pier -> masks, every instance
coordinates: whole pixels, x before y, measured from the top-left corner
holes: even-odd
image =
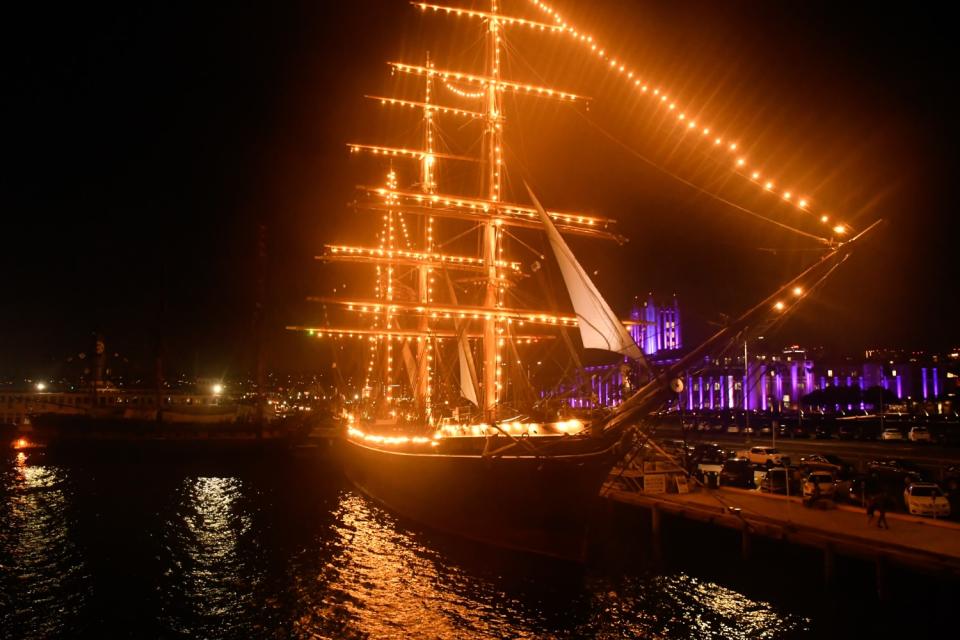
[[[864,508],[829,503],[829,509],[807,508],[799,498],[726,487],[718,489],[697,488],[688,493],[643,493],[630,478],[621,477],[606,484],[602,492],[604,499],[647,510],[650,514],[651,544],[654,554],[659,554],[662,543],[661,534],[664,516],[714,525],[740,532],[742,559],[750,559],[753,539],[763,537],[822,550],[824,582],[828,584],[834,580],[837,555],[845,555],[875,564],[878,596],[883,600],[887,591],[888,566],[895,565],[918,571],[955,578],[960,576],[960,523],[888,512],[889,529],[878,528],[875,521],[868,524]]]

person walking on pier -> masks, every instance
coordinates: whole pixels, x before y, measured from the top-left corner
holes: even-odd
[[[886,494],[881,494],[877,502],[877,506],[876,506],[878,513],[877,526],[880,528],[889,529],[886,517],[887,503],[888,499]]]

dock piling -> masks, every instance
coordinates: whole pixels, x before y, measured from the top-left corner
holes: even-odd
[[[660,510],[655,503],[651,508],[651,546],[653,558],[655,562],[659,562],[662,558],[661,536],[662,518]]]
[[[751,539],[749,526],[747,522],[743,520],[741,527],[741,556],[743,560],[749,560],[751,555]]]
[[[828,587],[832,586],[835,576],[835,564],[836,560],[835,555],[835,551],[833,545],[828,543],[824,547],[824,584]]]
[[[878,555],[875,563],[876,569],[877,597],[880,602],[887,602],[889,598],[888,571],[887,561],[886,557],[882,555]]]

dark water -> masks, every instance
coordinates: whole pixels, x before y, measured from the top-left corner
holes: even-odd
[[[582,567],[496,550],[417,530],[356,493],[344,482],[330,460],[314,453],[228,463],[199,460],[182,461],[112,457],[63,459],[44,452],[0,456],[0,638],[100,637],[283,638],[620,638],[624,637],[777,638],[817,635],[828,627],[817,617],[817,598],[796,598],[751,579],[744,588],[722,584],[690,567],[651,571],[634,560],[647,545],[627,523],[616,533],[617,561]],[[729,573],[721,581],[740,583],[739,572]],[[776,594],[776,604],[756,595],[769,591]]]

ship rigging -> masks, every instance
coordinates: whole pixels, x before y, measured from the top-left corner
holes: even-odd
[[[341,412],[346,425],[344,460],[347,474],[361,490],[402,514],[428,524],[477,539],[566,557],[575,556],[601,483],[628,443],[639,420],[671,396],[671,382],[709,357],[736,347],[747,335],[771,327],[809,296],[848,256],[859,235],[843,243],[830,242],[821,258],[672,365],[658,370],[645,363],[643,353],[576,258],[564,235],[624,243],[614,220],[587,213],[545,209],[528,185],[529,204],[513,202],[505,191],[505,93],[584,106],[590,99],[571,90],[535,85],[504,77],[505,32],[515,29],[567,34],[582,42],[591,42],[538,0],[531,3],[552,17],[553,24],[504,14],[498,0],[491,0],[488,12],[414,2],[424,12],[467,17],[482,26],[483,70],[476,73],[437,67],[428,55],[423,64],[389,62],[392,72],[419,80],[421,94],[415,97],[367,96],[385,106],[421,112],[418,147],[349,143],[350,152],[388,160],[389,169],[384,186],[358,185],[354,209],[381,219],[377,245],[327,245],[319,260],[371,266],[376,274],[373,297],[358,295],[315,296],[312,301],[349,314],[361,323],[289,327],[323,338],[358,338],[368,345],[362,390]],[[508,363],[523,364],[522,346],[560,337],[578,363],[577,348],[565,332],[576,326],[583,347],[615,353],[638,372],[634,392],[619,407],[581,419],[532,419],[530,382],[518,375],[512,404],[507,402]],[[529,268],[505,250],[508,238],[529,248],[514,232],[517,228],[544,232],[574,313],[518,306],[513,290],[540,268],[541,254]],[[446,149],[438,120],[446,117],[481,127],[478,155]],[[448,165],[460,172],[475,172],[479,191],[470,195],[449,193],[441,183]],[[417,181],[404,188],[396,165],[413,162],[417,168]],[[470,104],[469,109],[449,105],[437,98],[438,85]],[[476,253],[464,250],[469,236],[476,238]],[[468,402],[474,409],[464,412],[452,410]],[[789,308],[781,301],[796,291]],[[799,199],[798,207],[808,210],[807,199]],[[637,80],[636,91],[648,92]]]

